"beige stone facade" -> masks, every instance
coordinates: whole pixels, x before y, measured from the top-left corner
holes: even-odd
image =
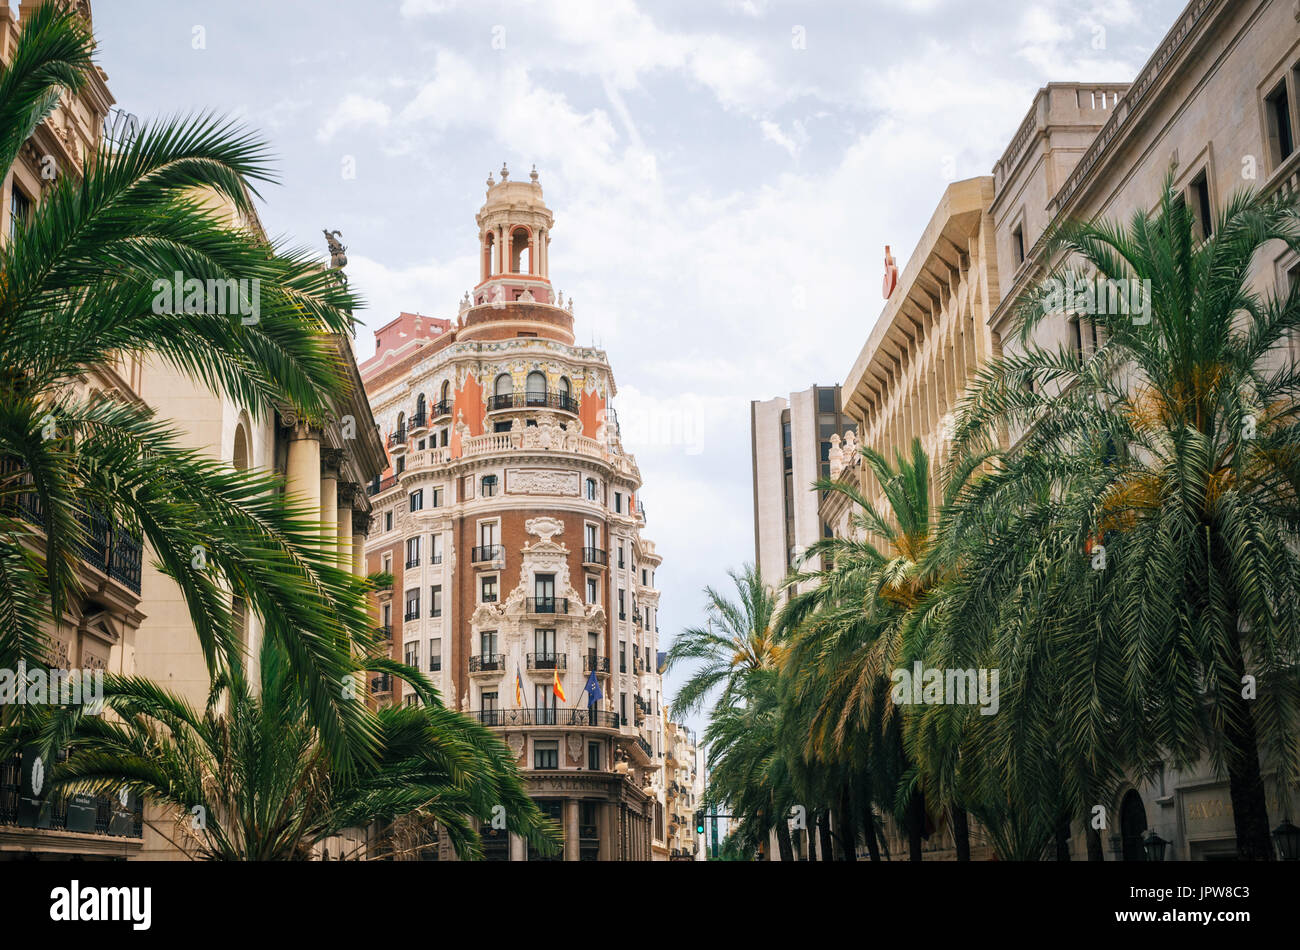
[[[1170,166],[1191,207],[1215,213],[1241,187],[1294,194],[1300,185],[1300,8],[1290,0],[1192,0],[1131,84],[1053,83],[1042,89],[991,175],[950,185],[845,382],[845,405],[865,443],[891,456],[918,436],[936,461],[946,458],[952,413],[972,374],[993,355],[1017,349],[1011,330],[1014,303],[1054,262],[1043,259],[1043,237],[1053,222],[1069,217],[1127,221],[1135,211],[1153,209]],[[1200,859],[1236,853],[1226,784],[1204,763],[1184,773],[1165,765],[1156,782],[1134,784],[1104,804],[1111,821],[1103,835],[1107,860],[1132,856],[1135,837],[1149,827],[1170,842],[1169,858]],[[1038,344],[1087,352],[1099,343],[1088,323],[1059,317],[1046,323],[1035,333]],[[1300,276],[1300,261],[1280,246],[1257,260],[1253,280],[1258,289],[1285,288]],[[838,446],[832,464],[837,477],[855,479],[874,500],[879,494],[850,446]],[[842,499],[829,496],[820,515],[839,535],[847,534],[849,512]],[[951,857],[951,840],[941,819],[924,846],[928,858]],[[1274,779],[1266,773],[1271,822],[1282,814]],[[1076,860],[1087,853],[1081,827],[1070,845]],[[972,855],[979,858],[980,835],[972,828]],[[1279,361],[1296,359],[1295,342],[1289,352],[1273,355]],[[904,846],[895,835],[890,848]],[[937,464],[933,493],[938,498]]]
[[[389,469],[368,488],[377,519],[366,550],[369,571],[390,570],[395,584],[376,599],[376,621],[392,634],[393,656],[425,671],[447,702],[499,732],[524,769],[530,794],[564,830],[564,860],[648,860],[663,851],[661,687],[656,663],[658,598],[654,574],[662,560],[643,533],[646,521],[637,463],[623,448],[611,402],[617,390],[604,352],[574,343],[572,301],[563,302],[549,280],[551,217],[538,180],[511,181],[504,167],[500,183],[491,178],[479,216],[480,282],[463,298],[455,322],[407,312],[376,332],[376,355],[362,366],[363,378],[391,458]],[[483,829],[489,859],[527,860],[525,842]],[[376,702],[407,701],[398,683],[377,676],[370,685]],[[583,686],[594,673],[604,698],[589,709]]]

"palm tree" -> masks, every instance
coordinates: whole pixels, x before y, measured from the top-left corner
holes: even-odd
[[[955,506],[953,527],[968,585],[955,599],[950,618],[970,641],[994,652],[1005,665],[1003,716],[1021,732],[1033,733],[1051,716],[1059,724],[1049,738],[1065,768],[1040,769],[1022,758],[1012,779],[1032,795],[1057,780],[1074,807],[1085,806],[1116,764],[1146,776],[1166,757],[1178,768],[1188,768],[1205,756],[1229,781],[1239,857],[1272,859],[1260,758],[1264,751],[1287,780],[1297,775],[1300,686],[1294,659],[1300,652],[1300,429],[1297,425],[1298,373],[1287,347],[1300,322],[1300,286],[1281,294],[1252,290],[1252,274],[1265,249],[1281,244],[1300,251],[1300,221],[1289,200],[1240,193],[1228,202],[1205,239],[1169,177],[1157,211],[1135,214],[1127,226],[1071,221],[1050,237],[1050,259],[1062,259],[1051,280],[1117,280],[1147,282],[1150,313],[1085,313],[1097,326],[1101,344],[1093,353],[1043,347],[1033,337],[1056,302],[1044,291],[1029,295],[1017,309],[1023,353],[1003,356],[981,372],[956,432],[957,447],[994,447],[1006,431],[1023,436]]]
[[[778,632],[791,638],[786,670],[791,682],[788,695],[791,708],[803,708],[807,724],[804,754],[823,763],[841,760],[860,762],[872,789],[864,814],[868,844],[875,849],[872,798],[894,814],[908,833],[912,860],[919,860],[926,819],[926,775],[915,768],[915,757],[905,750],[907,716],[891,700],[891,673],[924,656],[923,623],[935,592],[948,577],[936,541],[937,521],[931,506],[930,459],[917,438],[908,456],[898,453],[894,466],[880,453],[866,446],[860,451],[889,507],[882,512],[854,484],[822,478],[815,488],[844,494],[854,506],[852,538],[822,538],[808,549],[804,562],[820,557],[823,568],[795,572],[787,583],[792,589],[807,588],[791,597],[778,622]],[[964,812],[949,785],[929,789],[951,810],[958,854],[968,856]],[[951,493],[984,459],[971,455],[953,470]]]
[[[61,176],[0,255],[0,666],[39,665],[47,652],[42,621],[58,623],[77,584],[75,566],[91,520],[110,523],[142,540],[184,596],[207,663],[213,672],[234,667],[241,648],[229,605],[236,594],[263,618],[266,636],[280,644],[308,701],[321,741],[343,762],[372,756],[380,735],[339,689],[372,637],[365,607],[365,584],[340,568],[320,545],[317,517],[282,495],[282,482],[267,472],[239,471],[181,448],[176,435],[137,403],[92,401],[76,393],[85,374],[131,356],[158,360],[205,382],[247,408],[255,419],[290,406],[309,422],[323,423],[346,385],[332,337],[350,331],[356,298],[309,256],[228,227],[206,208],[203,196],[213,194],[250,213],[253,182],[270,181],[266,149],[256,139],[211,115],[148,126],[129,144],[89,156],[83,178]],[[7,173],[34,128],[52,112],[62,89],[77,90],[93,69],[94,44],[76,15],[44,3],[29,14],[9,65],[0,70],[0,169]],[[254,323],[216,312],[158,312],[156,281],[171,283],[176,272],[200,282],[235,279],[260,282],[260,318]]]
[[[746,564],[741,572],[728,571],[739,595],[736,601],[729,600],[711,586],[706,588],[708,624],[704,627],[687,628],[676,637],[666,657],[664,673],[688,663],[702,663],[679,689],[672,703],[675,712],[682,715],[698,712],[715,689],[723,687],[714,708],[720,710],[732,706],[745,692],[745,679],[759,671],[775,669],[783,654],[771,627],[777,606],[776,594],[765,584],[756,566]]]
[[[288,656],[275,640],[266,639],[260,652],[259,681],[255,690],[238,668],[215,677],[204,710],[193,709],[184,699],[142,678],[107,676],[103,705],[115,718],[86,714],[82,707],[60,708],[43,716],[39,729],[11,730],[10,743],[34,743],[47,750],[66,748],[69,756],[51,771],[52,788],[60,794],[111,794],[124,788],[172,808],[185,841],[175,842],[204,860],[288,860],[309,858],[314,847],[349,828],[364,828],[399,817],[445,833],[461,859],[481,856],[478,828],[501,806],[507,827],[544,853],[555,852],[558,832],[526,794],[513,757],[498,738],[469,718],[443,707],[437,693],[418,671],[392,661],[375,661],[371,667],[402,677],[422,700],[421,705],[398,705],[367,713],[380,748],[374,767],[349,771],[336,769],[311,718]],[[375,853],[384,854],[385,842],[372,842]]]
[[[778,735],[781,715],[777,686],[778,671],[769,667],[751,672],[744,684],[741,704],[716,707],[705,732],[710,780],[703,799],[704,806],[724,806],[739,822],[733,834],[756,849],[766,843],[770,833],[775,832],[781,861],[794,861],[788,818],[796,802],[790,766],[783,753]]]

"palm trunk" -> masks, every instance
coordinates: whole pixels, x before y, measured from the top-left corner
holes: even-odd
[[[834,861],[832,838],[830,828],[830,815],[829,810],[821,813],[817,821],[821,857],[824,862]]]
[[[1100,831],[1093,828],[1089,822],[1086,831],[1088,862],[1104,862],[1104,855],[1102,837]]]
[[[966,810],[959,805],[953,804],[950,808],[950,816],[952,823],[954,842],[957,862],[970,862],[970,850],[968,816]]]
[[[922,796],[918,788],[911,793],[908,810],[907,818],[909,845],[909,860],[916,862],[922,861],[922,838],[924,830],[925,810]]]
[[[1055,831],[1056,860],[1067,862],[1071,860],[1069,847],[1070,841],[1070,821],[1068,815],[1059,820]]]
[[[805,843],[805,860],[809,862],[817,862],[815,836],[812,829],[815,825],[815,818],[813,824],[802,831]]]
[[[1268,824],[1265,790],[1260,771],[1256,730],[1249,704],[1235,690],[1228,697],[1228,721],[1225,727],[1230,792],[1239,860],[1272,861],[1275,857]]]
[[[842,861],[856,861],[856,837],[852,821],[848,785],[842,786],[838,815],[838,836],[840,844]]]
[[[794,857],[790,833],[788,823],[782,816],[776,822],[776,829],[779,855],[781,862],[794,862]]]
[[[881,852],[875,826],[874,814],[869,806],[865,814],[866,839],[870,860],[878,863],[881,859]]]

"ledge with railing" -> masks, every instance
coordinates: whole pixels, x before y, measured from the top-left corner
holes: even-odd
[[[134,795],[128,796],[126,805],[116,796],[82,794],[69,796],[52,795],[43,800],[34,799],[31,787],[23,787],[21,754],[14,754],[0,762],[0,826],[14,827],[85,834],[109,838],[143,838],[143,809],[141,801]]]
[[[388,437],[387,442],[388,448],[402,447],[404,448],[408,440],[408,434],[405,425],[396,429]]]
[[[482,563],[495,562],[504,559],[504,547],[501,545],[483,545],[472,548],[471,553],[471,562],[477,564]]]
[[[489,411],[496,411],[514,409],[553,409],[576,415],[578,411],[578,401],[569,394],[554,392],[538,392],[534,391],[497,394],[490,397],[488,407]]]
[[[545,597],[527,597],[526,602],[526,612],[533,614],[569,614],[569,598]]]
[[[424,410],[420,410],[415,413],[408,419],[407,424],[408,431],[413,435],[417,434],[416,430],[422,431],[428,429],[428,413]]]
[[[582,550],[582,561],[585,566],[593,566],[608,567],[608,554],[606,550],[595,547],[584,547]]]
[[[75,514],[83,532],[78,552],[82,560],[138,595],[141,591],[143,545],[141,540],[114,523],[91,502]],[[33,492],[22,492],[4,506],[8,512],[41,529],[46,528],[46,518],[38,495]]]
[[[511,709],[480,709],[474,714],[478,721],[485,726],[507,727],[520,726],[545,726],[617,729],[619,717],[617,713],[592,709],[564,708],[538,708],[526,707]]]
[[[558,670],[567,670],[567,655],[558,653],[528,653],[526,656],[527,668],[531,671],[543,670],[547,671]]]
[[[505,657],[501,654],[482,654],[469,657],[469,673],[499,673],[505,670]]]
[[[610,657],[587,654],[583,658],[583,672],[610,673]]]

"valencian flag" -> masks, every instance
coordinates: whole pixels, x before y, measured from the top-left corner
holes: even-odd
[[[522,707],[523,703],[522,679],[517,665],[516,684],[516,701],[517,707]]]
[[[566,696],[558,678],[558,666],[553,672],[553,694],[562,702],[566,702]]]
[[[597,701],[603,698],[603,693],[597,681],[596,672],[592,670],[584,687],[584,691],[588,694],[588,707],[594,706]]]

